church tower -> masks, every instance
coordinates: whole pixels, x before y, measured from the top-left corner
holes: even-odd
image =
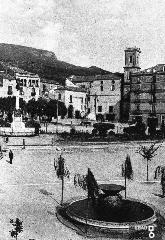
[[[134,48],[126,48],[125,53],[125,60],[124,73],[124,77],[122,87],[121,93],[122,92],[121,96],[122,106],[122,119],[125,123],[126,122],[129,120],[130,102],[130,96],[131,78],[131,73],[137,72],[140,71],[141,68],[139,66],[139,60],[140,52],[141,54],[140,48],[132,47]]]
[[[124,82],[126,83],[130,83],[130,73],[132,73],[140,71],[141,68],[139,66],[139,58],[140,52],[141,54],[140,48],[139,48],[133,47],[135,48],[126,48],[125,53],[125,58],[124,75]]]

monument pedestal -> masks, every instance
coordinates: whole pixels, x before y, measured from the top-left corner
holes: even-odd
[[[13,113],[13,122],[11,123],[11,127],[0,127],[0,135],[11,136],[31,136],[35,135],[35,128],[26,128],[25,125],[22,120],[22,116],[21,111],[19,107],[19,91],[17,91],[16,100],[16,107]]]
[[[22,121],[22,115],[19,109],[17,110],[15,110],[13,114],[13,122],[11,123],[11,127],[13,132],[24,132],[25,130],[25,125]]]
[[[11,123],[11,127],[0,127],[0,135],[11,136],[31,136],[35,135],[35,128],[27,128],[26,129],[25,124],[22,120],[22,115],[20,111],[20,109],[16,109],[13,114],[13,122]]]

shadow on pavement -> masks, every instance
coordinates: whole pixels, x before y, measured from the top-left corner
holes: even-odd
[[[55,201],[59,206],[60,204],[56,199],[52,197],[53,194],[44,189],[40,189],[39,192],[47,196],[50,196],[54,201],[55,199]]]
[[[162,198],[165,198],[165,196],[164,196],[161,194],[154,194],[153,192],[154,195]]]

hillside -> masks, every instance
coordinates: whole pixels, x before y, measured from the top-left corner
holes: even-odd
[[[67,76],[74,75],[86,75],[84,76],[91,75],[104,74],[108,74],[109,72],[97,67],[93,66],[89,68],[77,66],[61,61],[59,61],[54,53],[49,51],[34,48],[17,45],[10,44],[0,43],[0,61],[6,62],[28,71],[39,74],[39,76],[45,78],[49,79],[53,79],[57,81],[61,81],[65,79]]]

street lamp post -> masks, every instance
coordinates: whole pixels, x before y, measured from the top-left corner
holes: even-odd
[[[97,105],[96,107],[97,97],[96,93],[95,93],[94,97],[94,101],[95,113],[95,117],[96,115],[96,111]]]

